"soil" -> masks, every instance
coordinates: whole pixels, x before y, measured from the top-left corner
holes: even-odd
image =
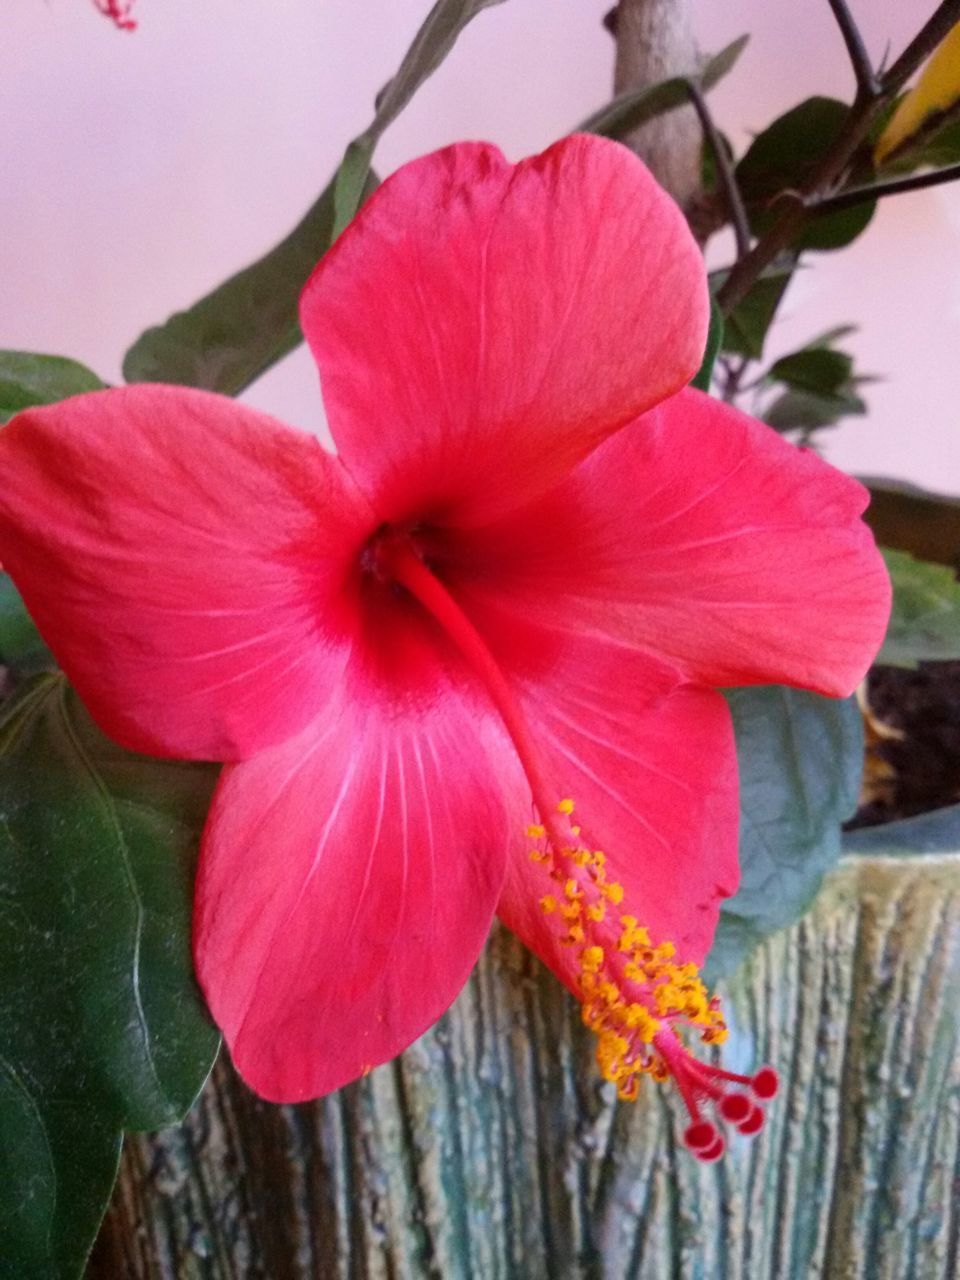
[[[878,666],[870,674],[867,686],[867,768],[861,808],[847,828],[875,825],[960,802],[960,661],[921,664],[917,671]]]

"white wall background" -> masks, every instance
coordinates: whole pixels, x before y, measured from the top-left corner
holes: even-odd
[[[115,31],[86,0],[5,0],[0,26],[4,48],[0,95],[0,346],[56,352],[80,358],[107,379],[118,379],[123,351],[143,328],[187,304],[285,234],[329,178],[347,140],[368,123],[374,94],[394,69],[431,0],[138,0],[139,29],[133,36]],[[847,470],[899,476],[941,491],[960,491],[960,184],[888,200],[854,248],[818,258],[793,288],[770,350],[787,350],[835,322],[860,324],[854,343],[862,369],[886,378],[868,391],[870,416],[847,424],[829,438],[828,457]],[[444,66],[385,137],[376,162],[382,172],[442,143],[467,137],[492,139],[514,158],[541,149],[607,98],[613,45],[599,21],[612,0],[509,0],[479,16]],[[738,67],[712,98],[719,123],[740,144],[779,113],[813,92],[849,96],[852,78],[826,0],[701,0],[698,17],[701,47],[712,52],[746,30],[753,38]],[[320,430],[322,419],[313,367],[302,349],[259,382],[247,399],[294,423]],[[935,6],[934,0],[853,0],[875,56],[899,48]]]

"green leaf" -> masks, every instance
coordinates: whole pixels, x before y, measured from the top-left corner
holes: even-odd
[[[724,318],[715,299],[711,294],[710,301],[710,319],[704,356],[700,369],[692,380],[690,385],[701,390],[709,392],[711,384],[713,369],[721,347],[724,329]]]
[[[832,343],[853,331],[853,326],[838,326],[821,335],[798,350],[777,360],[764,375],[764,384],[785,387],[786,391],[769,403],[760,416],[773,428],[783,432],[797,430],[807,433],[833,425],[845,416],[864,414],[868,408],[858,392],[859,386],[874,379],[861,375],[854,375],[853,357],[833,347]]]
[[[749,214],[752,232],[757,236],[765,234],[777,217],[774,198],[782,192],[799,190],[804,186],[846,125],[849,109],[843,102],[823,97],[812,97],[787,112],[758,135],[737,166],[736,177]],[[849,244],[863,231],[872,218],[876,205],[875,201],[814,217],[793,245],[795,249],[836,249]],[[860,185],[873,177],[872,167],[863,163],[851,175],[850,185]]]
[[[930,167],[939,168],[960,162],[960,120],[953,119],[930,137],[919,153],[913,156],[910,168]]]
[[[960,803],[915,816],[870,827],[860,827],[843,835],[843,850],[845,854],[860,855],[869,857],[892,856],[922,856],[941,853],[956,853],[960,848]]]
[[[334,185],[332,181],[293,231],[267,254],[226,281],[187,310],[173,315],[164,324],[147,330],[127,352],[122,369],[127,382],[168,382],[236,395],[303,341],[298,319],[298,297],[313,268],[332,243],[334,220]],[[376,187],[376,178],[368,177],[367,195]]]
[[[893,586],[893,608],[886,636],[876,662],[893,666],[914,667],[921,661],[943,661],[960,659],[960,583],[951,567],[921,561],[904,552],[886,549],[882,551]]]
[[[954,566],[960,564],[960,498],[929,492],[896,480],[877,478],[863,478],[870,491],[871,500],[864,517],[880,545],[908,552],[922,560]]]
[[[727,691],[735,728],[740,777],[741,828],[740,841],[741,883],[738,893],[723,905],[719,926],[708,964],[711,979],[731,973],[752,949],[773,932],[795,921],[810,905],[825,873],[837,862],[841,849],[841,824],[856,808],[862,769],[863,749],[861,716],[853,699],[835,700],[778,685]]]
[[[795,262],[791,260],[783,264],[772,267],[755,282],[745,296],[726,316],[722,341],[723,350],[755,359],[761,359],[767,333],[792,276]],[[711,273],[710,284],[713,294],[719,289],[729,273],[725,270]]]
[[[73,395],[100,389],[105,385],[91,370],[76,361],[64,357],[0,349],[0,423],[5,423],[18,411],[33,406],[54,403]]]
[[[848,381],[852,373],[853,361],[850,355],[823,345],[818,345],[803,349],[778,359],[771,367],[767,375],[797,390],[829,395],[834,394]]]
[[[379,182],[369,166],[379,137],[450,50],[463,27],[483,9],[504,0],[439,0],[421,27],[398,72],[379,95],[375,117],[369,128],[349,145],[337,173],[295,229],[269,253],[216,288],[188,309],[147,331],[129,348],[122,369],[128,382],[173,382],[236,396],[303,341],[298,319],[299,293],[316,264]]]
[[[749,40],[749,36],[744,34],[706,62],[699,72],[693,72],[688,76],[678,76],[640,88],[624,92],[582,122],[573,132],[599,134],[619,141],[645,123],[689,102],[689,83],[694,79],[705,90],[709,90],[732,69]]]
[[[437,0],[415,37],[396,74],[378,95],[374,117],[367,129],[349,144],[334,183],[335,226],[334,239],[357,212],[375,148],[385,129],[394,121],[426,79],[436,70],[454,46],[462,30],[482,11],[505,0]]]
[[[152,761],[124,752],[100,735],[61,676],[43,676],[27,686],[0,719],[0,1025],[4,1029],[0,1065],[0,1145],[5,1190],[0,1198],[0,1258],[17,1278],[77,1276],[110,1195],[123,1127],[151,1129],[180,1120],[196,1096],[214,1060],[218,1041],[194,983],[190,954],[190,910],[196,842],[214,778],[213,767]]]
[[[8,575],[0,573],[0,664],[21,676],[27,676],[55,666],[54,660],[26,609],[16,588]]]
[[[803,391],[788,391],[776,399],[763,413],[763,421],[776,430],[782,432],[797,430],[809,432],[834,425],[843,417],[862,415],[867,412],[867,406],[863,399],[851,391],[834,395]]]

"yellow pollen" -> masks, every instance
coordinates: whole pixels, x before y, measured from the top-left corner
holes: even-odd
[[[572,949],[583,1008],[583,1022],[597,1035],[597,1060],[603,1077],[616,1085],[620,1098],[636,1098],[641,1075],[663,1081],[671,1074],[653,1039],[665,1026],[696,1028],[704,1044],[721,1044],[728,1034],[718,1000],[708,994],[695,964],[676,962],[677,948],[671,940],[653,940],[648,929],[630,912],[614,915],[607,906],[620,907],[626,896],[623,884],[605,878],[606,855],[578,845],[579,828],[571,826],[572,844],[558,848],[550,841],[530,854],[534,861],[547,863],[543,874],[558,885],[558,892],[545,894],[538,902],[543,913],[560,917],[560,945]],[[528,838],[544,840],[545,827],[535,823],[527,829]],[[572,798],[561,799],[556,810],[569,816],[575,807]]]

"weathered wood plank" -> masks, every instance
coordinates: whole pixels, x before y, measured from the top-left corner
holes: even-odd
[[[820,1276],[838,1280],[954,1280],[960,1272],[960,1058],[957,1051],[960,978],[960,854],[908,859],[850,860],[831,876],[812,913],[800,924],[769,941],[730,986],[727,1000],[733,1031],[726,1055],[735,1067],[766,1058],[780,1066],[785,1082],[766,1133],[754,1144],[738,1139],[721,1165],[704,1168],[679,1147],[680,1109],[654,1086],[638,1105],[616,1105],[593,1069],[591,1040],[566,994],[510,936],[500,930],[454,1010],[401,1059],[320,1104],[279,1108],[255,1100],[222,1065],[183,1128],[127,1141],[120,1182],[90,1269],[91,1277],[422,1280],[596,1277],[600,1280],[761,1280]]]

